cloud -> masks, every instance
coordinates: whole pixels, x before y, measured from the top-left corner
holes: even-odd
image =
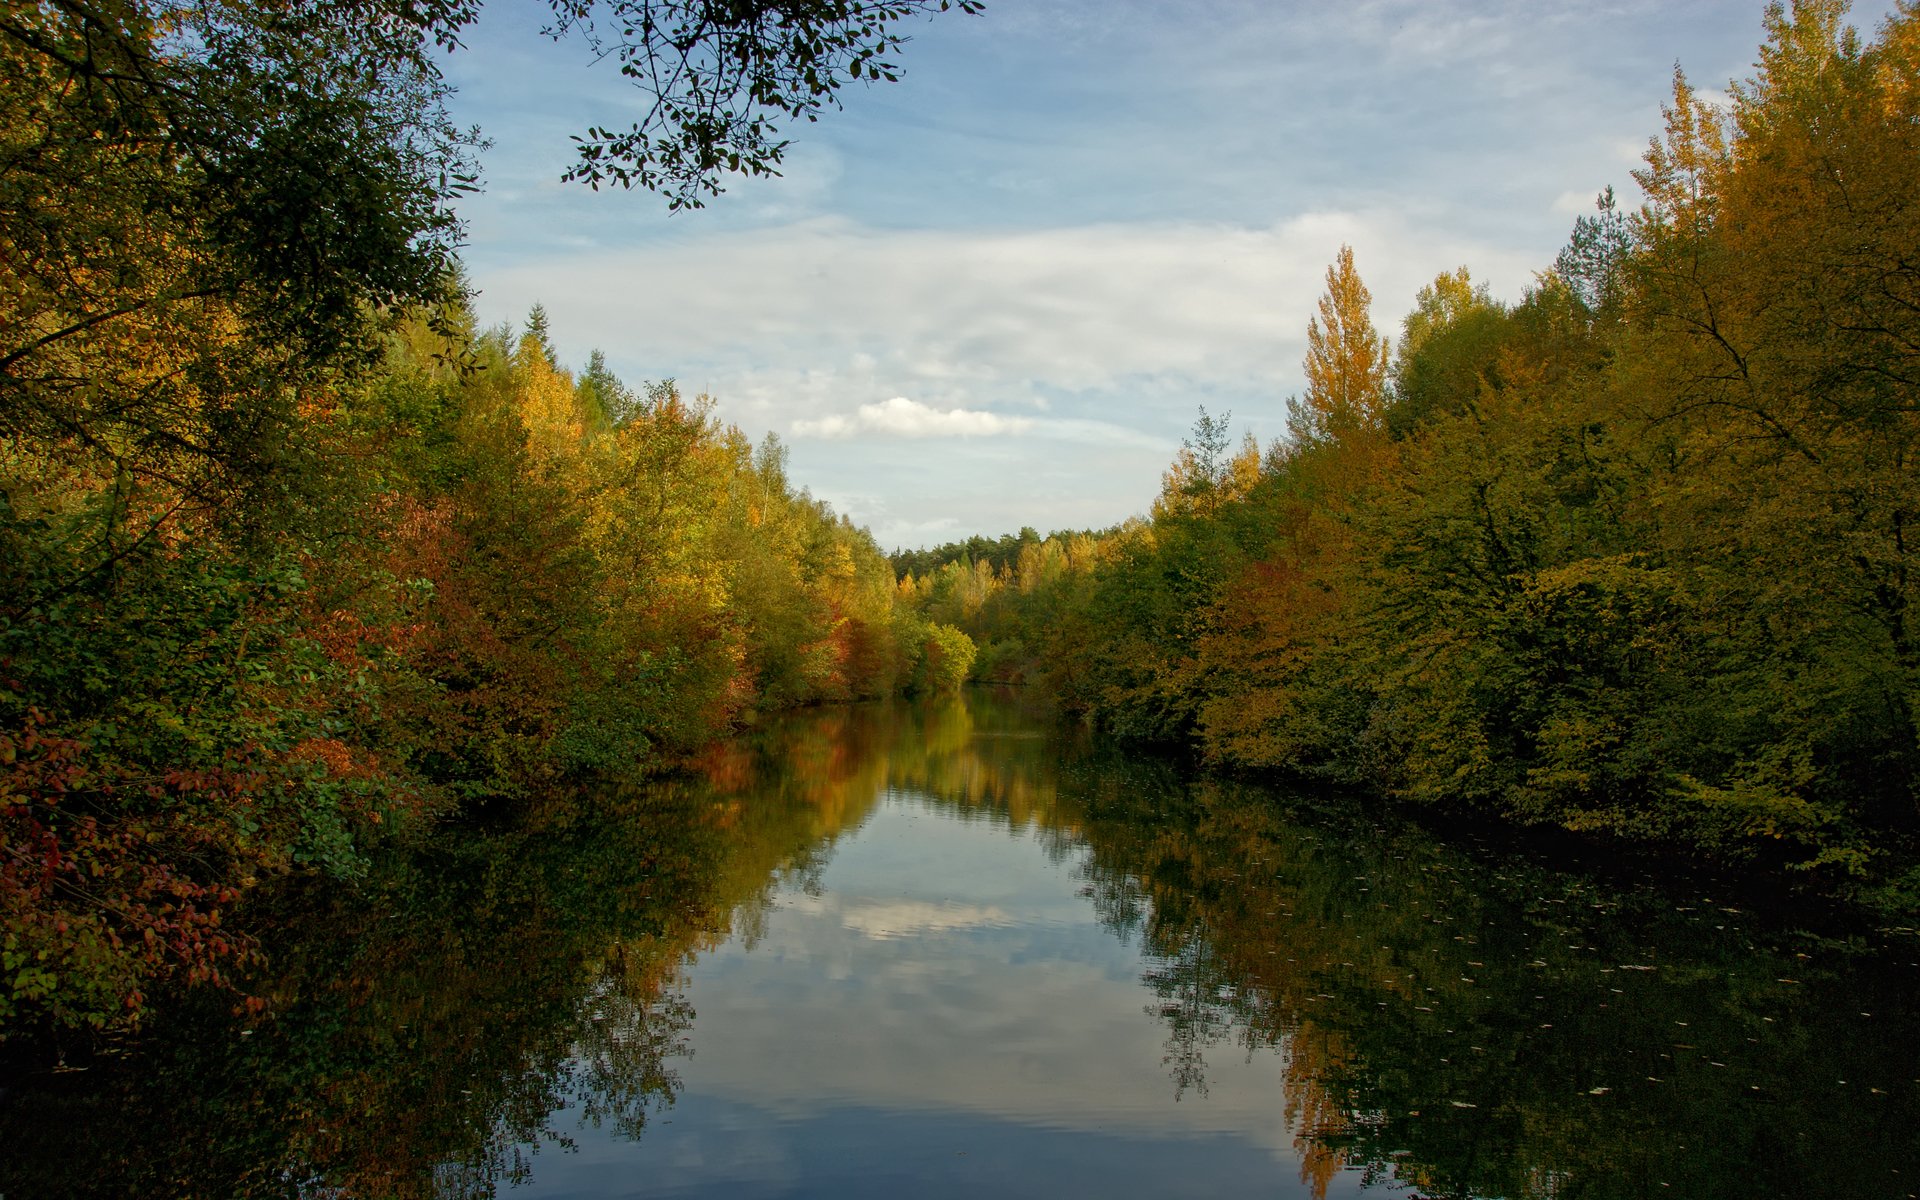
[[[790,426],[796,437],[845,438],[868,433],[910,438],[990,436],[1023,432],[1033,428],[1032,418],[1006,417],[990,412],[960,408],[938,409],[905,397],[897,396],[885,401],[861,405],[852,415],[832,414],[815,419],[797,419]]]
[[[915,41],[901,86],[876,89],[796,138],[783,179],[738,180],[705,211],[670,219],[649,199],[556,184],[581,125],[632,106],[637,95],[615,71],[586,70],[583,46],[541,40],[539,13],[491,5],[465,52],[450,59],[458,124],[479,121],[499,142],[486,160],[491,190],[461,200],[472,238],[466,257],[484,322],[517,322],[543,301],[564,361],[579,365],[596,345],[628,381],[673,377],[750,435],[794,433],[792,475],[896,545],[966,532],[1107,525],[1143,508],[1200,404],[1269,440],[1284,432],[1285,397],[1300,390],[1305,329],[1338,246],[1351,242],[1389,337],[1421,285],[1463,263],[1502,300],[1517,300],[1609,183],[1629,211],[1639,202],[1630,176],[1660,122],[1675,59],[1702,85],[1746,75],[1761,31],[1756,9],[1650,0],[1368,0],[1318,8],[1240,0],[1177,6],[1158,0],[1023,0],[977,20],[943,19]],[[1856,21],[1871,26],[1892,0],[1860,0]]]
[[[1588,191],[1574,189],[1562,192],[1552,203],[1553,212],[1572,217],[1592,216],[1595,211],[1599,194],[1599,189]]]
[[[1500,294],[1514,295],[1531,280],[1537,256],[1421,227],[1415,217],[1386,208],[1363,211],[1316,210],[1262,226],[1188,221],[1129,222],[1012,230],[890,230],[832,218],[566,257],[491,272],[483,304],[514,318],[542,300],[571,360],[600,345],[621,372],[642,378],[676,377],[691,390],[714,389],[724,409],[766,429],[807,421],[808,436],[848,436],[856,430],[904,434],[928,425],[924,413],[1028,407],[1060,417],[1115,419],[1113,399],[1126,397],[1125,424],[1159,431],[1151,410],[1158,401],[1180,429],[1211,388],[1263,387],[1280,397],[1295,389],[1306,324],[1323,285],[1323,272],[1342,243],[1353,243],[1388,333],[1397,325],[1395,309],[1438,272],[1466,262]],[[998,433],[950,418],[937,433]],[[885,413],[848,415],[848,401]]]
[[[548,259],[488,274],[482,311],[510,318],[542,300],[566,361],[579,362],[596,345],[628,381],[674,377],[686,392],[714,395],[718,414],[756,439],[770,431],[792,438],[792,476],[893,546],[970,532],[1106,527],[1146,508],[1199,405],[1268,440],[1284,433],[1285,397],[1299,390],[1305,329],[1339,245],[1353,243],[1384,333],[1397,334],[1401,305],[1438,272],[1465,263],[1498,294],[1513,299],[1545,259],[1466,234],[1425,229],[1414,216],[1383,208],[1317,210],[1260,224],[1173,220],[995,229],[892,229],[835,217],[754,230],[712,231],[690,225],[673,240]],[[904,456],[876,450],[887,443],[938,447],[938,453]]]
[[[997,906],[946,902],[936,903],[906,899],[892,900],[870,900],[852,899],[840,916],[842,926],[871,939],[886,940],[929,933],[1009,927],[1016,923],[1009,914]]]

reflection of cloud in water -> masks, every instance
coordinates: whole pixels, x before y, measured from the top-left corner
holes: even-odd
[[[818,1119],[833,1111],[932,1115],[1060,1134],[1220,1140],[1280,1163],[1282,1178],[1294,1175],[1292,1136],[1283,1119],[1284,1058],[1227,1044],[1208,1060],[1208,1093],[1179,1096],[1167,1065],[1167,1028],[1143,1009],[1140,947],[1103,926],[1080,890],[1079,858],[1051,855],[1038,825],[972,821],[978,810],[927,804],[925,792],[905,789],[889,797],[837,851],[815,894],[783,889],[758,946],[729,945],[703,956],[690,967],[690,1000],[701,1014],[691,1035],[695,1052],[683,1070],[688,1097],[749,1107],[785,1124]]]
[[[955,902],[935,902],[901,899],[848,898],[843,900],[803,895],[791,898],[781,906],[789,910],[836,916],[841,926],[870,938],[882,940],[953,931],[1009,927],[1017,923],[1012,915],[999,907]]]

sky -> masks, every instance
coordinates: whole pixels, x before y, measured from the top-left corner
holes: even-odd
[[[898,789],[841,835],[818,874],[786,875],[754,937],[737,937],[691,961],[675,988],[696,1014],[685,1055],[668,1060],[681,1089],[635,1141],[584,1120],[565,1130],[577,1149],[535,1162],[526,1200],[629,1194],[640,1178],[653,1196],[1182,1196],[1187,1194],[1307,1196],[1287,1107],[1288,1058],[1283,1046],[1243,1046],[1220,1011],[1198,1058],[1202,1083],[1181,1088],[1174,1077],[1172,1032],[1148,976],[1172,965],[1102,923],[1087,882],[1090,851],[910,789]],[[1345,1173],[1328,1192],[1337,1198],[1361,1193],[1359,1173]]]
[[[1301,390],[1307,324],[1339,246],[1351,244],[1380,329],[1392,338],[1423,283],[1462,264],[1503,301],[1518,300],[1604,186],[1637,204],[1631,173],[1661,123],[1676,64],[1711,98],[1750,73],[1762,32],[1758,0],[1366,0],[1340,5],[1289,0],[990,0],[980,17],[951,12],[912,29],[900,83],[849,87],[844,109],[795,130],[782,178],[738,181],[704,209],[672,215],[654,194],[562,183],[574,133],[638,120],[643,98],[582,42],[542,37],[549,10],[538,0],[493,0],[448,66],[455,120],[486,133],[485,190],[458,206],[468,228],[464,257],[482,322],[522,324],[533,303],[545,305],[562,364],[581,368],[596,347],[628,384],[672,378],[756,441],[772,432],[790,448],[790,477],[895,549],[1035,529],[1103,528],[1146,510],[1201,407],[1265,444],[1284,435],[1285,400]],[[1871,29],[1887,5],[1856,4],[1855,21]]]

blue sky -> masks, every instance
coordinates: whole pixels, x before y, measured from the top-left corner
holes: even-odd
[[[670,217],[656,196],[562,184],[573,132],[636,120],[640,98],[579,42],[547,42],[538,0],[495,0],[449,66],[457,119],[490,135],[485,192],[460,206],[470,228],[465,257],[484,322],[521,321],[536,300],[548,308],[561,358],[578,367],[597,346],[628,383],[673,377],[755,438],[773,431],[790,446],[793,477],[894,548],[1018,529],[1103,527],[1145,510],[1199,405],[1268,441],[1283,433],[1285,399],[1300,390],[1306,323],[1338,246],[1352,243],[1381,330],[1393,335],[1422,283],[1463,263],[1501,299],[1516,299],[1604,185],[1635,201],[1630,173],[1660,121],[1675,62],[1709,92],[1751,72],[1763,14],[1755,0],[1369,0],[1343,5],[1251,0],[992,0],[979,18],[950,13],[915,31],[900,84],[850,88],[845,110],[795,130],[783,179],[740,182],[703,210]],[[1855,16],[1871,27],[1886,7],[1869,2]]]

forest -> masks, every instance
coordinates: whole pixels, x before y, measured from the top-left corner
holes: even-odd
[[[777,438],[755,443],[668,381],[628,387],[597,356],[578,371],[557,363],[543,311],[518,328],[479,328],[460,271],[454,202],[476,184],[479,139],[449,121],[436,58],[474,14],[468,3],[116,4],[61,0],[0,15],[0,313],[0,1033],[135,1027],[156,987],[230,982],[257,961],[247,895],[290,874],[354,887],[379,849],[449,818],[592,781],[665,771],[765,710],[991,681],[1024,683],[1120,737],[1197,747],[1206,764],[1369,791],[1443,814],[1547,825],[1769,871],[1895,915],[1920,907],[1914,539],[1920,303],[1920,7],[1904,0],[1870,42],[1853,37],[1832,0],[1771,9],[1758,73],[1721,106],[1679,76],[1630,212],[1607,194],[1521,301],[1496,303],[1463,267],[1435,278],[1389,344],[1350,251],[1331,266],[1286,439],[1234,444],[1229,416],[1202,414],[1146,516],[1105,532],[1018,536],[894,556],[790,480]],[[763,126],[717,126],[686,110],[683,143],[593,131],[578,177],[645,185],[696,208],[714,170],[764,171],[781,146]],[[946,7],[928,2],[794,42],[824,70],[747,81],[758,104],[807,120],[842,78],[889,74],[887,15]]]
[[[1634,177],[1646,201],[1629,211],[1608,190],[1519,302],[1497,303],[1463,266],[1434,278],[1391,339],[1370,318],[1371,297],[1348,248],[1328,268],[1286,437],[1266,446],[1232,440],[1230,415],[1202,412],[1146,515],[1107,531],[953,545],[902,563],[915,602],[978,640],[981,678],[1029,684],[1123,738],[1194,747],[1206,764],[1373,792],[1447,819],[1558,827],[1622,846],[1705,859],[1910,919],[1920,899],[1920,742],[1917,738],[1920,452],[1920,7],[1903,2],[1868,42],[1846,27],[1842,3],[1771,7],[1756,74],[1718,103],[1676,72],[1665,124]]]
[[[593,780],[663,771],[762,710],[959,685],[972,664],[969,639],[896,602],[894,572],[870,536],[791,483],[777,438],[755,444],[667,381],[630,390],[596,357],[577,373],[557,364],[541,309],[521,329],[477,329],[459,267],[453,201],[473,186],[476,137],[451,128],[434,54],[472,17],[473,6],[97,4],[10,5],[0,19],[0,228],[0,865],[0,1034],[136,1025],[158,985],[231,982],[255,961],[258,938],[236,911],[267,880],[316,874],[352,887],[382,844],[421,835],[438,819]],[[690,167],[668,175],[667,191],[706,178]],[[813,52],[866,64],[854,44]]]

